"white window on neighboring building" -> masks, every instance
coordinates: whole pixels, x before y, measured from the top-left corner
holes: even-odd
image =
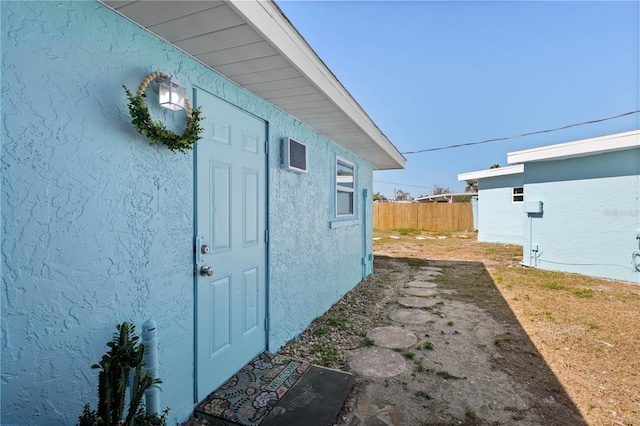
[[[336,207],[336,217],[352,216],[355,214],[355,165],[341,158],[337,157],[336,164],[336,197],[335,201]]]
[[[524,189],[521,185],[521,187],[513,187],[512,190],[512,202],[515,203],[519,203],[524,201]]]

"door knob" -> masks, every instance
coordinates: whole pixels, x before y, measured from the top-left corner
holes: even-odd
[[[200,268],[200,275],[203,276],[212,276],[214,272],[214,269],[211,267],[205,265]]]

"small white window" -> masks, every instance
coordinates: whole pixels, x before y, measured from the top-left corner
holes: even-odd
[[[524,201],[524,188],[522,187],[513,187],[512,190],[512,202],[515,203],[519,203]]]
[[[354,211],[355,202],[354,198],[355,192],[355,168],[354,164],[340,158],[337,158],[336,165],[336,215],[337,217],[354,215],[355,209]]]

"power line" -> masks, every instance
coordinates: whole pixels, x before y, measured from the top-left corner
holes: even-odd
[[[401,183],[389,182],[384,181],[374,180],[374,182],[381,183],[396,185],[402,186],[405,187],[413,187],[429,189],[433,189],[435,187],[428,186],[424,186],[405,184]]]
[[[414,154],[455,148],[483,144],[491,142],[501,141],[539,134],[552,132],[578,126],[596,123],[635,114],[640,112],[640,110],[637,110],[610,117],[574,124],[564,126],[556,128],[526,133],[518,135],[485,140],[481,141],[453,145],[434,148],[424,149],[416,151],[402,152],[403,155]]]

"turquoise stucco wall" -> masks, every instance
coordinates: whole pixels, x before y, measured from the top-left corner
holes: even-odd
[[[269,312],[270,318],[269,347],[273,352],[300,332],[362,278],[363,235],[367,253],[371,253],[371,203],[363,207],[362,190],[372,188],[372,166],[307,127],[210,70],[96,2],[1,2],[2,28],[2,287],[1,336],[2,361],[1,424],[74,424],[85,402],[96,403],[97,375],[89,366],[98,361],[118,322],[129,321],[139,326],[150,317],[158,322],[162,407],[170,406],[171,421],[183,421],[193,409],[193,273],[192,252],[193,220],[193,157],[150,146],[130,125],[122,84],[134,90],[151,68],[173,74],[188,86],[202,87],[268,122],[270,139],[269,174]],[[333,218],[334,166],[336,154],[357,164],[357,218],[346,226],[330,228]],[[287,135],[309,144],[309,174],[298,175],[278,168],[279,138]],[[184,116],[167,112],[162,119],[177,130]],[[365,212],[369,225],[361,227]]]
[[[275,351],[288,340],[302,332],[312,320],[326,311],[362,278],[362,269],[359,263],[362,256],[362,188],[372,188],[372,169],[367,163],[357,165],[357,220],[335,221],[334,208],[334,167],[336,152],[342,157],[353,162],[356,157],[315,137],[297,137],[294,132],[293,139],[307,142],[309,163],[308,174],[298,174],[279,169],[276,164],[272,164],[270,218],[270,246],[269,261],[271,274],[269,296],[270,302],[270,350]],[[370,195],[366,213],[369,226],[367,233],[367,253],[372,253],[372,240],[371,227],[372,205]],[[330,229],[331,221],[347,225]],[[277,159],[272,156],[270,161],[277,163]]]
[[[640,171],[640,148],[565,160],[525,163],[525,201],[543,201],[543,213],[539,215],[524,215],[524,226],[523,263],[530,266],[635,282],[640,282],[640,274],[634,271],[631,261],[633,252],[639,250],[636,235],[640,229],[640,184],[638,178]],[[531,252],[532,243],[538,245],[538,254]]]
[[[512,203],[512,187],[523,186],[523,173],[510,175],[498,176],[479,179],[478,186],[479,191],[478,198],[478,241],[514,244],[523,244],[523,227],[522,220],[524,209],[522,203]]]

